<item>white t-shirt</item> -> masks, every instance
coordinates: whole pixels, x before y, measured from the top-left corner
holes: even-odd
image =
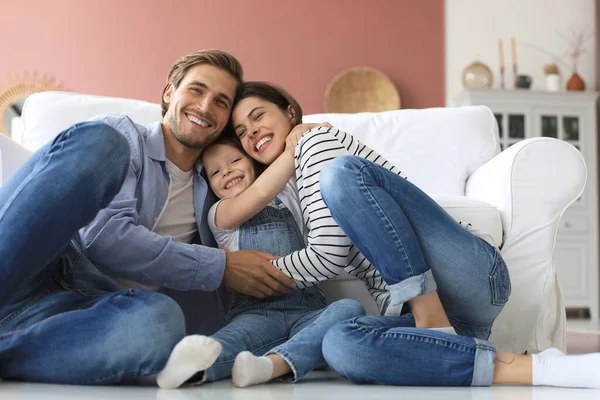
[[[221,199],[210,208],[208,215],[208,224],[219,246],[226,249],[231,252],[239,250],[239,228],[228,230],[217,227],[215,223],[215,218],[217,207],[223,199]],[[291,212],[300,230],[303,234],[305,244],[308,231],[302,222],[300,204],[295,178],[291,178],[282,191],[277,196],[282,202]]]
[[[191,243],[193,239],[198,231],[193,200],[193,178],[194,170],[187,171],[183,171],[167,159],[166,168],[170,177],[170,187],[167,201],[153,228],[153,232],[157,233],[164,236],[172,236],[174,241],[187,243]]]
[[[198,231],[197,223],[194,209],[193,196],[193,180],[194,170],[187,171],[183,171],[167,159],[166,168],[170,177],[169,193],[165,205],[154,226],[152,231],[163,236],[172,236],[174,241],[186,243],[191,243]],[[113,279],[123,288],[131,288],[156,291],[161,287],[144,283],[121,278]]]

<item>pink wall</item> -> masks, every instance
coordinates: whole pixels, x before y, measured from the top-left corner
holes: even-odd
[[[298,98],[306,113],[324,112],[324,92],[329,81],[340,71],[351,66],[366,65],[380,69],[389,76],[398,87],[404,109],[444,105],[444,19],[443,0],[301,0],[295,1],[277,0],[21,0],[2,3],[2,29],[4,36],[0,44],[0,83],[15,73],[36,71],[49,73],[72,91],[135,98],[158,102],[166,75],[173,61],[185,53],[204,48],[217,48],[229,51],[243,63],[246,79],[272,81],[285,87]]]

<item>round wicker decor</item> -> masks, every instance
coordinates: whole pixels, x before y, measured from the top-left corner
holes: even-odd
[[[395,86],[387,76],[380,71],[370,67],[353,67],[342,72],[335,77],[327,87],[325,98],[325,107],[327,113],[344,113],[375,112],[399,109],[401,104],[399,94]]]
[[[0,89],[0,134],[10,135],[4,131],[5,117],[5,112],[12,102],[37,92],[64,90],[63,86],[48,75],[35,73],[24,73],[10,78]]]

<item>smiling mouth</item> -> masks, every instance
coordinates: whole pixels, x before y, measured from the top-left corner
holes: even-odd
[[[267,143],[270,143],[272,140],[274,135],[267,135],[259,140],[254,146],[256,151],[260,153],[262,148],[266,148]]]
[[[200,118],[190,114],[185,113],[187,114],[185,114],[189,121],[203,128],[206,128],[212,126],[210,122],[205,119]]]
[[[235,178],[228,182],[227,183],[225,186],[225,189],[229,189],[234,186],[241,182],[243,178],[239,177],[237,178]]]

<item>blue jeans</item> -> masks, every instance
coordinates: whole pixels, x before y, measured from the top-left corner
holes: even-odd
[[[348,299],[339,300],[325,307],[325,301],[318,288],[313,287],[305,289],[293,291],[291,295],[278,297],[260,303],[253,301],[250,307],[242,301],[232,305],[229,315],[231,322],[211,337],[223,344],[223,349],[215,364],[205,371],[204,381],[215,381],[229,377],[236,355],[243,351],[249,351],[258,356],[273,354],[280,355],[290,366],[293,373],[293,381],[297,381],[310,371],[326,366],[322,351],[322,342],[327,331],[337,323],[367,314],[361,304],[354,300]]]
[[[223,349],[218,359],[204,374],[204,381],[213,381],[229,377],[237,354],[243,351],[249,351],[258,356],[277,354],[289,364],[293,373],[293,380],[297,381],[314,369],[325,366],[325,361],[322,354],[322,341],[328,329],[340,322],[366,314],[364,308],[356,301],[347,299],[338,301],[325,308],[325,299],[317,286],[301,290],[294,290],[291,295],[260,299],[241,294],[235,294],[227,318],[231,322],[211,337],[223,344]],[[304,248],[304,241],[292,214],[279,199],[274,198],[274,207],[266,207],[239,227],[239,250],[254,249],[282,256]]]
[[[343,156],[332,161],[321,171],[321,189],[323,197],[334,218],[358,249],[381,273],[391,292],[392,305],[396,305],[436,289],[450,321],[459,334],[474,339],[446,337],[450,335],[407,327],[405,320],[383,318],[375,324],[372,319],[358,320],[333,328],[324,344],[323,350],[327,360],[334,369],[353,380],[403,384],[410,384],[412,378],[416,384],[426,384],[423,370],[427,369],[440,380],[430,379],[427,384],[449,384],[446,378],[453,377],[455,365],[446,368],[444,363],[439,362],[439,354],[456,352],[458,357],[462,355],[464,349],[448,344],[454,341],[468,341],[471,349],[481,346],[494,352],[494,345],[484,342],[489,336],[493,322],[502,310],[510,294],[510,281],[507,268],[498,250],[462,227],[428,196],[414,185],[390,171],[359,157]],[[356,334],[367,334],[369,347],[377,361],[369,367],[374,371],[381,371],[381,379],[363,376],[362,361],[349,362],[358,352],[342,354],[331,346],[346,348],[356,341]],[[482,357],[492,364],[483,366],[481,362],[472,364],[485,371],[473,369],[471,384],[489,384],[493,375],[493,357]],[[415,364],[415,348],[419,348],[418,357],[423,368],[410,369],[409,365]],[[408,342],[422,342],[421,346],[406,346],[408,334],[413,339]],[[380,335],[382,327],[390,330],[385,337]],[[465,384],[464,380],[456,379],[454,385]],[[411,372],[407,377],[407,367]]]
[[[413,316],[409,315],[398,317],[372,316],[357,318],[338,324],[328,331],[323,342],[323,354],[328,363],[337,373],[356,383],[378,383],[394,385],[419,386],[489,386],[492,382],[494,370],[495,345],[480,339],[448,334],[432,330],[415,328]]]
[[[86,122],[74,126],[61,133],[55,140],[34,154],[0,190],[0,329],[0,378],[69,384],[104,384],[133,381],[162,370],[173,347],[185,334],[184,318],[178,305],[167,296],[152,292],[130,290],[120,291],[111,280],[99,272],[71,241],[77,230],[91,221],[100,209],[108,205],[120,188],[129,164],[129,145],[122,135],[102,122]]]

